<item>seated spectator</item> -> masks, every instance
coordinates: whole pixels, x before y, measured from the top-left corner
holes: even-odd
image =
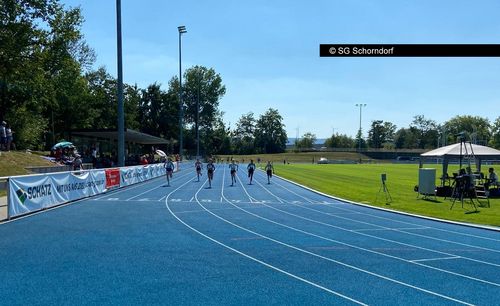
[[[494,172],[494,168],[490,167],[488,171],[489,172],[488,176],[484,185],[486,190],[488,190],[490,186],[497,186],[498,188],[498,175]]]

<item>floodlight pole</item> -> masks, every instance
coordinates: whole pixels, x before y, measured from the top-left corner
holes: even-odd
[[[117,163],[119,167],[125,166],[124,165],[125,158],[124,153],[125,142],[124,139],[124,122],[123,89],[123,82],[122,59],[122,44],[121,21],[121,0],[116,0],[117,29],[117,64],[118,82],[117,86],[118,114],[118,154],[118,158]]]
[[[196,139],[197,149],[197,153],[196,155],[198,159],[200,156],[200,150],[199,129],[199,120],[200,102],[200,79],[199,72],[198,70],[198,75],[197,102],[197,108],[196,127],[196,135],[197,141]]]
[[[179,155],[182,160],[183,146],[183,103],[182,80],[182,47],[181,40],[182,34],[186,33],[187,31],[185,26],[180,26],[178,27],[179,37],[179,127],[180,131],[179,136]]]
[[[359,103],[361,104],[356,104],[357,108],[358,106],[360,110],[359,129],[359,141],[358,148],[360,154],[361,152],[361,145],[362,127],[361,125],[362,121],[362,108],[367,106],[367,104],[363,104]]]

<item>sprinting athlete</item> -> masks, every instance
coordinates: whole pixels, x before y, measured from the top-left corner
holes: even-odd
[[[268,161],[267,166],[266,164],[265,169],[267,174],[268,184],[270,184],[270,178],[271,178],[274,171],[273,165],[272,165],[270,161]]]
[[[170,186],[170,177],[171,179],[173,175],[174,165],[171,158],[167,158],[169,159],[164,163],[164,167],[166,170],[167,186]]]
[[[252,185],[253,175],[254,172],[256,168],[256,166],[253,161],[254,160],[250,160],[250,162],[247,167],[248,172],[248,176],[250,179],[250,185]]]
[[[236,164],[234,160],[233,159],[230,165],[229,165],[231,176],[232,183],[231,186],[234,186],[234,184],[236,181],[236,173],[238,169],[238,165]]]
[[[209,159],[209,163],[208,161],[206,168],[207,168],[207,173],[209,185],[209,188],[211,188],[211,182],[213,179],[213,174],[215,170],[215,166],[212,159]]]
[[[200,162],[198,158],[197,161],[195,163],[195,167],[197,175],[198,181],[199,183],[200,179],[200,176],[202,176],[202,171],[201,173],[202,167],[203,167],[201,162]]]

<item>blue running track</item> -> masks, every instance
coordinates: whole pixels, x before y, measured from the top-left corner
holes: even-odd
[[[211,190],[207,188],[206,173],[198,183],[193,167],[186,167],[175,174],[170,187],[166,187],[165,178],[160,178],[23,218],[0,224],[0,305],[61,304],[176,304],[216,305],[225,304],[275,304],[298,305],[311,304],[430,305],[461,304],[500,305],[500,232],[449,224],[386,212],[345,203],[323,196],[274,177],[268,185],[264,172],[257,171],[251,186],[245,173],[239,170],[237,184],[232,188],[228,165],[218,165]]]

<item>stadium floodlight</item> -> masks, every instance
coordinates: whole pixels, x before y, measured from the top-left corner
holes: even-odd
[[[118,158],[117,163],[120,168],[125,165],[125,135],[124,117],[123,86],[122,54],[122,47],[121,14],[121,0],[116,0],[117,29],[117,91],[118,107],[117,111],[118,121],[117,126],[118,132],[117,130],[118,137],[117,141],[118,147]]]
[[[179,155],[182,160],[183,144],[183,103],[182,82],[182,47],[181,40],[182,34],[187,33],[186,27],[184,26],[178,26],[179,38],[179,127],[180,131],[179,138]]]
[[[355,104],[356,107],[359,107],[360,111],[359,128],[359,142],[358,146],[359,150],[359,154],[361,151],[361,146],[362,128],[361,124],[362,122],[362,108],[367,106],[367,104],[358,103],[360,104]]]

